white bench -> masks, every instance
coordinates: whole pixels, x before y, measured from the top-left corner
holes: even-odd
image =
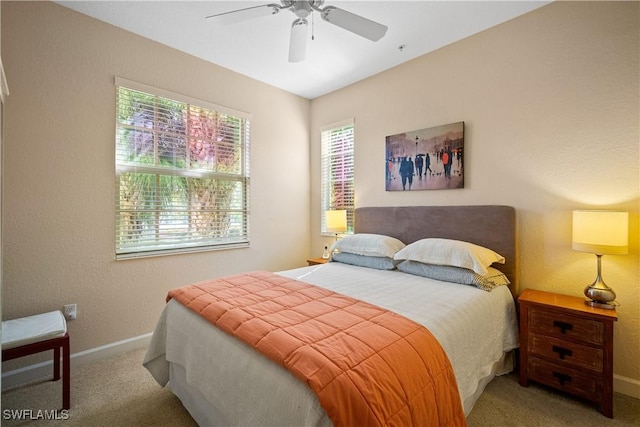
[[[70,409],[70,354],[69,337],[64,316],[60,310],[11,320],[2,321],[2,361],[9,360],[53,349],[54,354],[53,363],[53,381],[60,380],[60,353],[62,349],[62,365],[63,409]]]

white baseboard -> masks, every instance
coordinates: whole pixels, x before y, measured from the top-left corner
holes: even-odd
[[[623,394],[633,397],[640,400],[640,381],[630,378],[614,374],[613,379],[613,385],[614,391]]]
[[[72,353],[70,362],[72,368],[133,350],[141,348],[146,348],[149,344],[152,333],[146,334],[91,349],[76,353]],[[53,361],[48,361],[28,366],[3,373],[1,381],[3,391],[35,380],[52,377]]]
[[[80,352],[71,355],[71,368],[127,352],[133,350],[146,347],[149,345],[152,333],[146,334]],[[50,377],[52,373],[52,361],[47,361],[3,373],[1,382],[3,391],[38,379]],[[618,375],[614,375],[613,381],[614,391],[623,394],[640,399],[640,381],[630,378]]]

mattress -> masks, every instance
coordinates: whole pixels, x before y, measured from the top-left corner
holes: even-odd
[[[172,300],[167,304],[156,327],[144,364],[162,386],[171,380],[171,387],[200,425],[295,425],[322,426],[331,424],[312,391],[282,367],[267,359],[252,348],[220,331],[190,310]],[[443,282],[395,271],[377,270],[333,262],[325,264],[285,271],[278,274],[329,289],[397,312],[427,327],[441,344],[452,364],[465,414],[469,413],[479,395],[493,376],[511,370],[511,365],[504,363],[506,353],[518,346],[517,318],[514,301],[508,288],[502,285],[489,293],[471,286]]]

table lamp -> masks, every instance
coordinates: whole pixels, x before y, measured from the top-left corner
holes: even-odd
[[[601,265],[601,259],[603,254],[628,254],[628,212],[597,210],[574,210],[573,218],[572,248],[577,251],[593,253],[597,258],[597,275],[595,281],[586,287],[584,293],[588,299],[584,303],[590,306],[607,309],[615,309],[615,304],[616,293],[602,280]]]
[[[335,233],[337,242],[338,237],[338,233],[344,233],[347,229],[347,210],[325,210],[326,232],[331,233]]]

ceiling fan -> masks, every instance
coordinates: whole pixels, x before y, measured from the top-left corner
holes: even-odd
[[[205,17],[221,25],[228,25],[259,17],[276,14],[283,10],[289,10],[298,17],[293,21],[290,35],[289,62],[300,62],[306,58],[306,46],[308,23],[306,18],[314,12],[319,12],[323,20],[370,40],[377,41],[385,35],[387,30],[386,26],[342,9],[332,6],[323,7],[324,0],[306,0],[302,1],[288,0],[281,0],[280,4],[265,4],[231,11],[212,15]]]

